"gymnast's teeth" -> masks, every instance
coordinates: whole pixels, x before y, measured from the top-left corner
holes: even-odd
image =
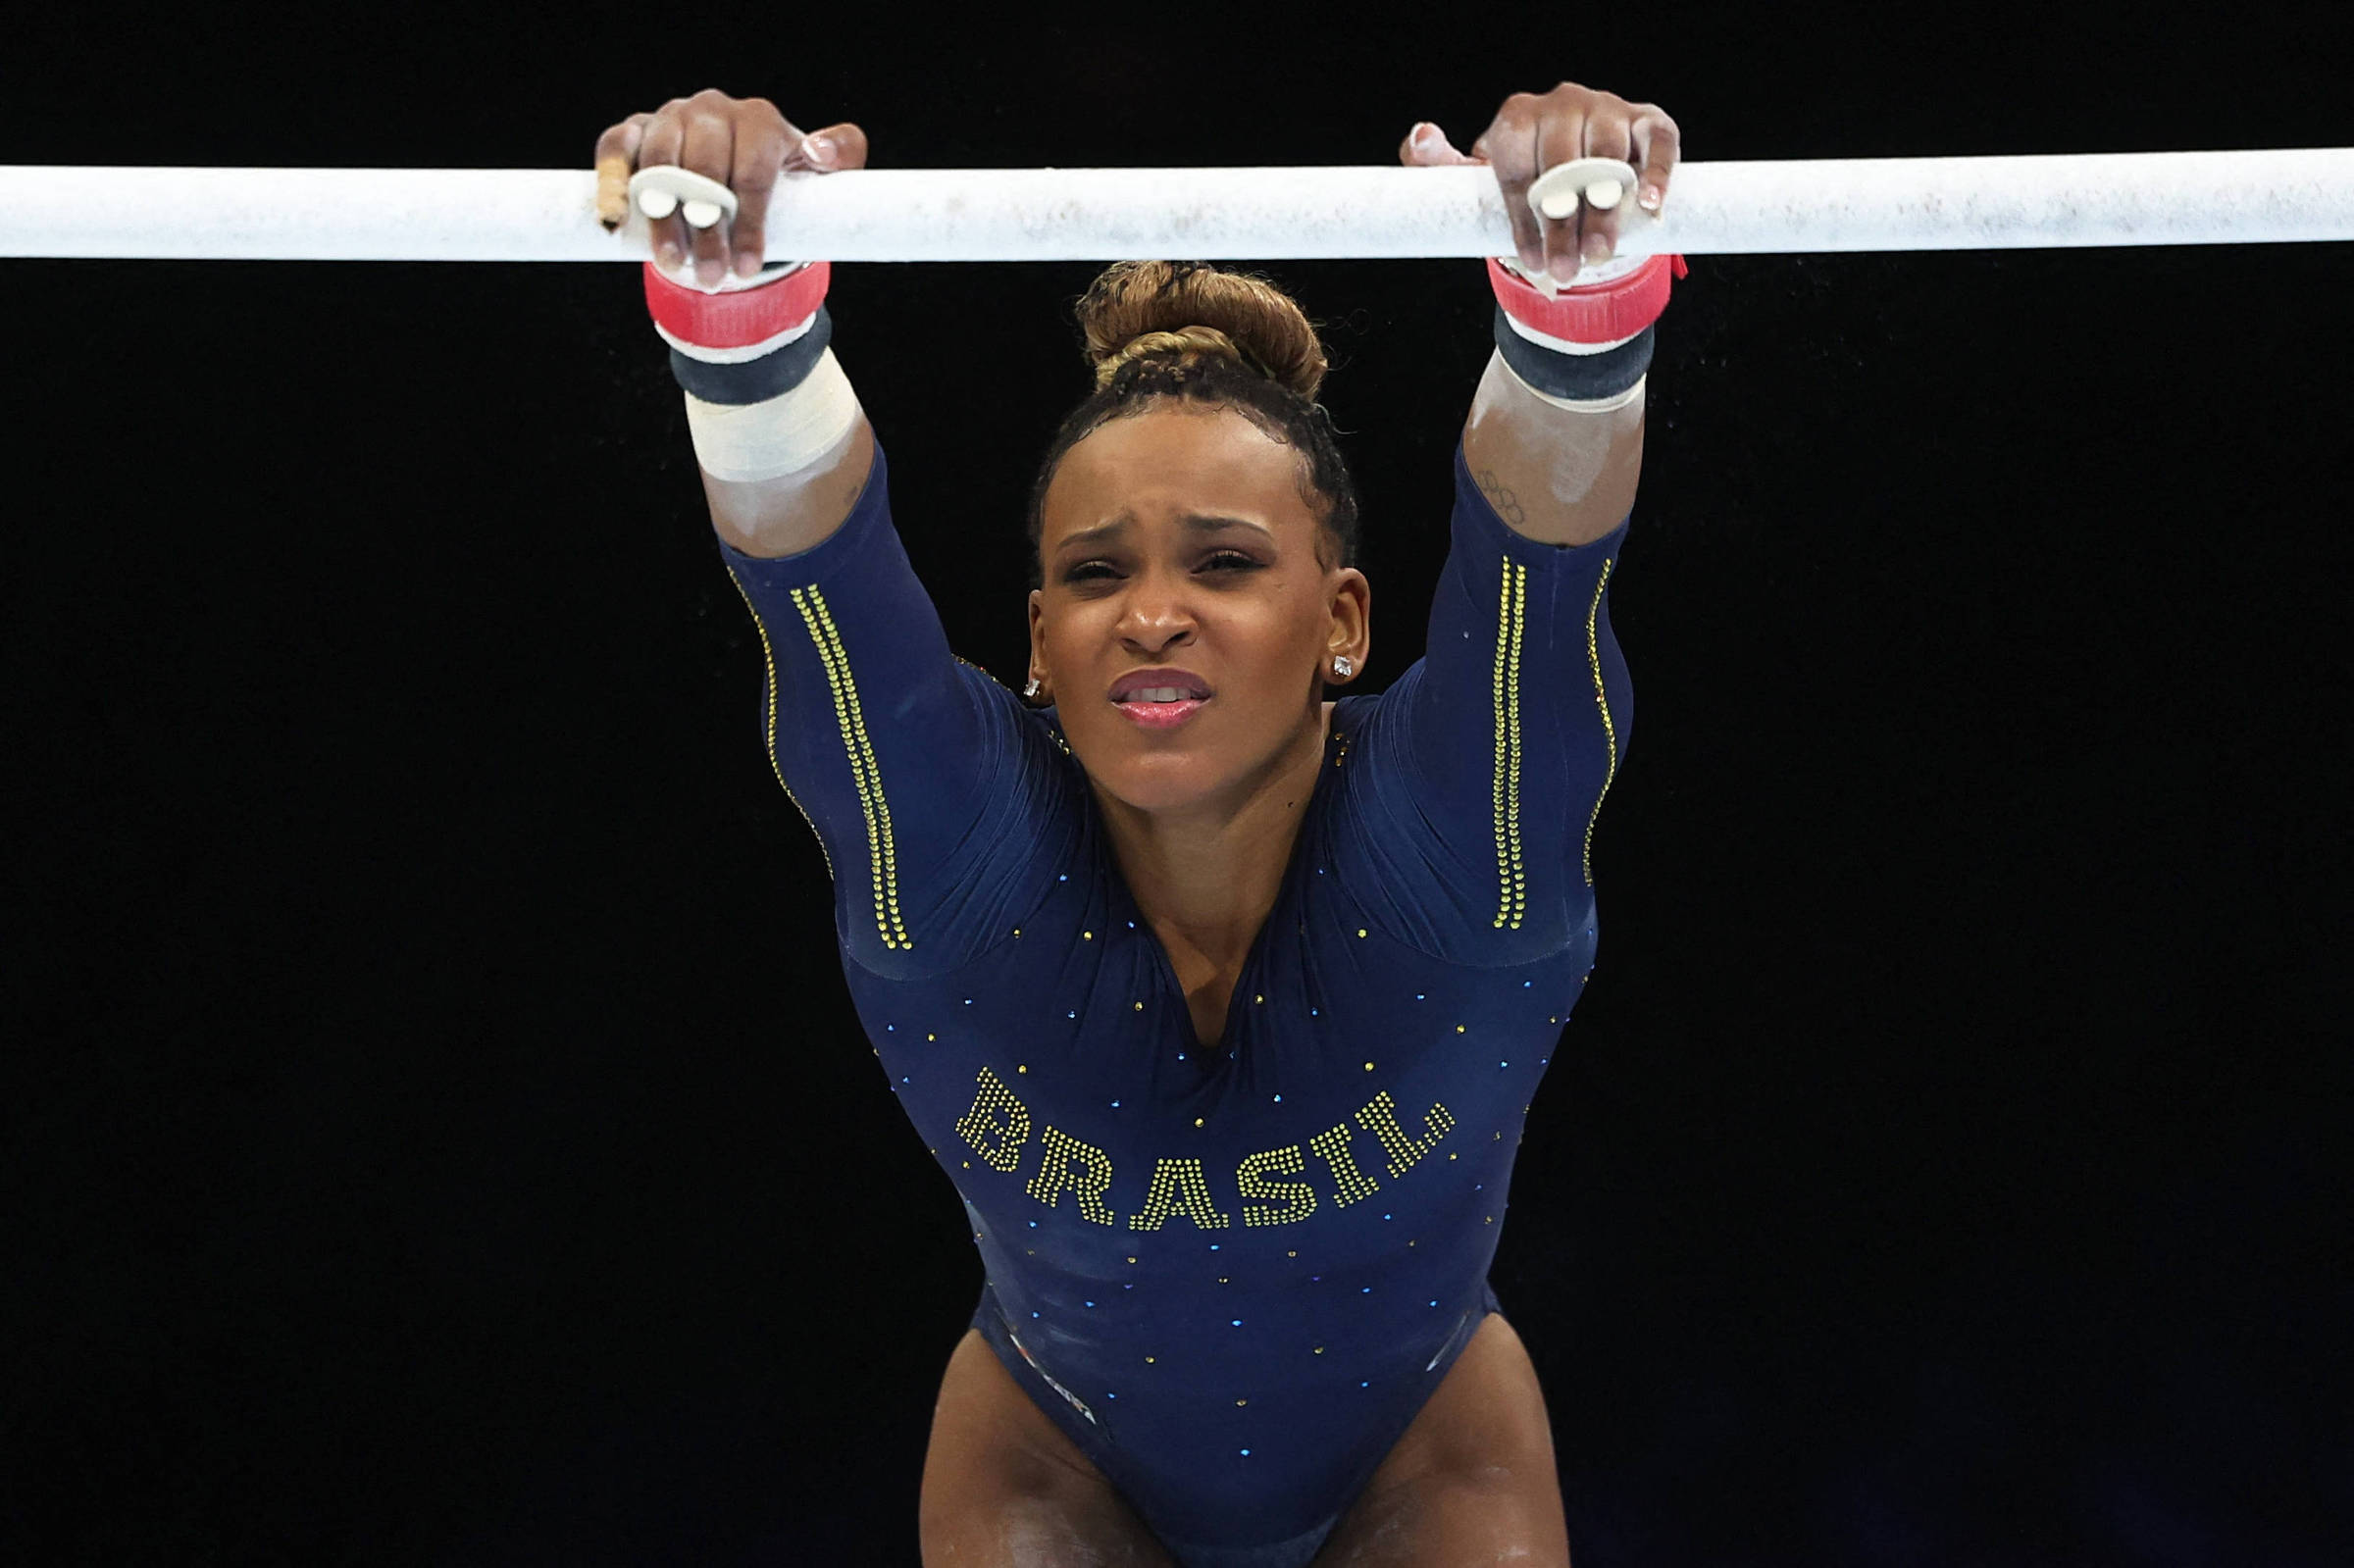
[[[1159,688],[1141,688],[1131,692],[1125,700],[1151,702],[1171,702],[1182,700],[1185,694],[1177,687],[1161,687]]]

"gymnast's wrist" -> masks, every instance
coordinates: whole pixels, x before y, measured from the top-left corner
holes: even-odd
[[[1568,287],[1554,286],[1549,277],[1541,288],[1514,261],[1491,257],[1486,264],[1491,286],[1500,307],[1535,340],[1561,340],[1589,352],[1622,343],[1656,322],[1664,311],[1670,295],[1670,277],[1684,277],[1688,270],[1680,254],[1620,258],[1578,271]]]
[[[764,401],[794,389],[809,374],[830,343],[832,322],[823,304],[830,285],[830,262],[776,264],[750,278],[726,278],[713,289],[680,279],[648,261],[643,269],[645,298],[656,331],[669,346],[673,375],[685,390],[710,404],[746,404]]]
[[[1562,291],[1539,287],[1518,267],[1498,257],[1488,260],[1488,273],[1498,303],[1492,325],[1496,345],[1508,371],[1536,396],[1561,408],[1604,413],[1623,406],[1638,396],[1654,353],[1656,321],[1667,305],[1669,272],[1685,272],[1680,255],[1615,260],[1578,273],[1583,280]]]

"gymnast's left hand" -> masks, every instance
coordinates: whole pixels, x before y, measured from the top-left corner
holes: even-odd
[[[1658,215],[1680,152],[1680,131],[1671,118],[1656,105],[1631,102],[1612,94],[1564,81],[1546,94],[1513,93],[1465,154],[1455,148],[1436,125],[1417,124],[1400,146],[1401,161],[1409,166],[1489,165],[1502,187],[1523,272],[1545,272],[1558,280],[1569,278],[1579,268],[1607,262],[1615,251],[1623,206],[1598,211],[1582,199],[1573,215],[1561,219],[1541,219],[1526,200],[1529,187],[1548,169],[1584,157],[1609,157],[1635,166],[1639,176],[1637,198],[1648,213]]]

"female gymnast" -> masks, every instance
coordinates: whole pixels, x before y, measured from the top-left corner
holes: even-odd
[[[1400,146],[1407,165],[1488,164],[1502,186],[1518,255],[1490,264],[1497,344],[1460,433],[1449,551],[1419,659],[1377,694],[1345,694],[1370,659],[1370,591],[1354,560],[1358,502],[1317,393],[1327,361],[1301,308],[1262,278],[1197,265],[1127,261],[1104,270],[1076,307],[1096,385],[1049,445],[1031,495],[1030,681],[1020,696],[954,655],[892,524],[885,457],[831,350],[825,262],[763,264],[768,200],[781,172],[862,169],[868,137],[849,123],[805,137],[769,101],[705,91],[606,128],[595,147],[600,173],[675,166],[728,185],[740,205],[656,216],[645,296],[681,385],[721,555],[759,631],[767,669],[760,740],[824,850],[846,986],[895,1092],[963,1199],[987,1282],[941,1387],[922,1480],[918,1535],[926,1565],[1176,1564],[1189,1568],[1569,1560],[1546,1405],[1529,1357],[1487,1284],[1525,1113],[1596,953],[1591,829],[1630,739],[1631,690],[1607,609],[1639,472],[1652,329],[1680,257],[1612,259],[1624,207],[1593,188],[1565,218],[1539,218],[1525,198],[1539,174],[1584,156],[1634,164],[1643,207],[1656,212],[1679,154],[1678,128],[1660,108],[1567,83],[1509,98],[1466,155],[1426,126]]]

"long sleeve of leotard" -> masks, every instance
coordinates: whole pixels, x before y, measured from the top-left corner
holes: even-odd
[[[951,654],[938,611],[914,572],[892,520],[886,456],[878,442],[871,473],[844,525],[808,552],[777,558],[752,557],[714,537],[757,627],[767,675],[759,712],[761,741],[785,789],[818,837],[833,884],[836,928],[845,955],[872,972],[897,978],[934,974],[968,961],[1010,930],[1038,902],[1072,851],[1069,779],[1047,732],[994,677]]]
[[[1435,954],[1474,964],[1512,964],[1560,950],[1592,907],[1591,839],[1603,797],[1624,763],[1632,721],[1631,683],[1609,616],[1609,588],[1631,517],[1599,540],[1571,548],[1539,542],[1510,531],[1473,481],[1458,440],[1450,548],[1430,608],[1426,652],[1367,707],[1353,743],[1362,760],[1354,779],[1353,890],[1397,933]]]

